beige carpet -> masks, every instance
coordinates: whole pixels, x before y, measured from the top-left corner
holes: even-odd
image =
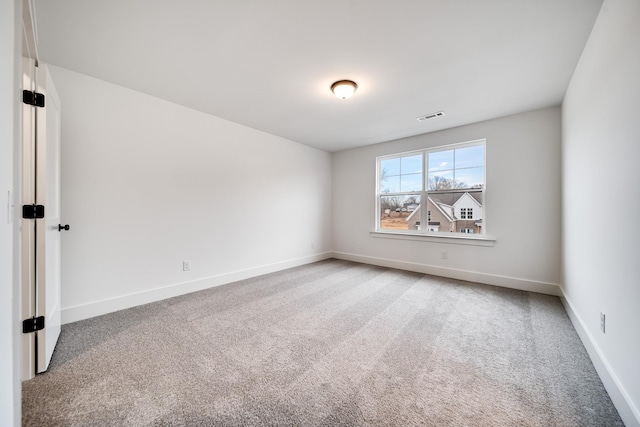
[[[23,425],[30,426],[503,426],[612,426],[623,425],[558,298],[335,260],[328,260],[64,326],[50,371],[23,384]]]

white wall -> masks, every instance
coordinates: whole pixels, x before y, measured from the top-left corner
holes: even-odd
[[[17,145],[20,141],[20,69],[21,25],[22,10],[20,1],[8,0],[0,0],[0,92],[0,348],[0,422],[1,426],[19,426],[21,421],[20,402],[21,397],[20,378],[20,336],[19,309],[20,305],[18,257],[15,245],[18,241],[15,216],[8,205],[15,203],[19,180],[15,176],[17,172],[14,166]],[[10,190],[12,195],[10,201],[8,194]]]
[[[563,166],[564,292],[568,308],[610,394],[627,425],[640,425],[640,249],[640,228],[637,223],[640,213],[640,44],[640,0],[606,0],[572,79],[563,103]],[[599,312],[606,313],[606,335],[599,330]]]
[[[334,154],[333,213],[333,245],[338,257],[488,283],[557,294],[560,281],[560,204],[560,107],[553,107],[535,111],[399,140],[340,152]],[[484,212],[488,235],[496,239],[494,247],[482,247],[434,242],[395,240],[372,237],[369,232],[374,229],[375,205],[375,180],[376,156],[442,145],[476,140],[486,137],[486,205]],[[448,251],[448,260],[441,259],[441,251]]]
[[[62,300],[63,322],[73,321],[110,311],[321,259],[330,253],[331,154],[61,68],[51,66],[51,72],[62,102],[62,222],[70,224],[71,230],[62,235]],[[192,272],[182,272],[182,260],[192,260]],[[184,90],[197,90],[197,82],[192,82]]]

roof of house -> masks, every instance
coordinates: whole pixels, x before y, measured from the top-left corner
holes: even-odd
[[[449,190],[443,191],[429,192],[430,198],[436,203],[441,203],[447,205],[452,206],[466,193],[473,197],[482,207],[483,203],[482,199],[483,195],[482,189],[462,189],[458,190]]]
[[[483,197],[482,189],[461,189],[459,190],[446,190],[434,192],[430,192],[428,197],[440,212],[451,222],[455,220],[450,214],[450,210],[444,208],[452,208],[455,203],[465,194],[468,194],[482,206],[482,195]],[[407,217],[407,221],[410,221],[415,214],[420,210],[420,205]]]

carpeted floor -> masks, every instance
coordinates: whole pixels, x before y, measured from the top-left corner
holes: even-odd
[[[561,304],[556,297],[487,286],[337,260],[328,260],[70,324],[65,325],[49,371],[23,384],[23,424],[27,426],[441,426],[612,426],[623,425]]]

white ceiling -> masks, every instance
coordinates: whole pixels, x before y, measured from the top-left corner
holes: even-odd
[[[329,152],[396,139],[539,108],[560,104],[603,0],[239,0],[35,0],[40,60],[108,81]],[[360,86],[354,97],[345,101],[335,98],[328,87],[338,79],[354,79]],[[415,117],[443,110],[446,116],[420,123]]]

